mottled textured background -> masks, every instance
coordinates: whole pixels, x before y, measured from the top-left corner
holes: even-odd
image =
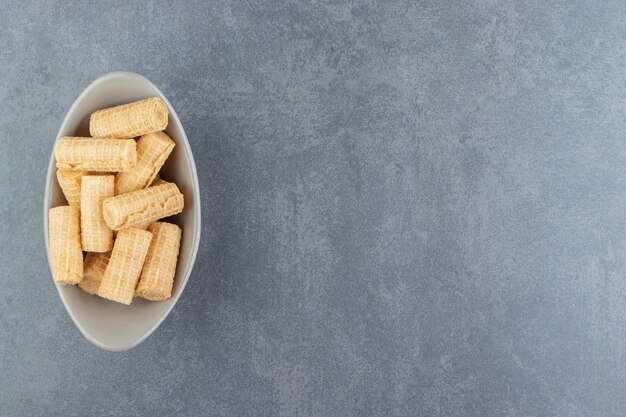
[[[481,1],[361,2],[237,1],[144,4],[8,0],[0,13],[0,416],[172,415],[293,416],[626,416],[626,5],[625,1]],[[53,141],[63,116],[82,89],[97,76],[117,68],[141,72],[160,86],[180,115],[195,154],[202,194],[203,228],[198,260],[185,292],[169,318],[146,342],[129,352],[114,354],[97,349],[81,336],[62,307],[50,277],[43,243],[42,212],[45,173]]]

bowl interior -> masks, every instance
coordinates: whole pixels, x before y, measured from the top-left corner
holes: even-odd
[[[159,302],[152,302],[136,297],[130,307],[87,294],[76,286],[57,286],[61,298],[68,312],[81,332],[94,344],[108,350],[126,350],[140,343],[154,330],[167,315],[180,296],[192,269],[199,242],[200,224],[200,205],[196,169],[187,139],[176,113],[162,93],[147,79],[137,74],[126,72],[114,72],[101,77],[92,83],[77,99],[66,116],[57,137],[68,136],[89,136],[88,125],[90,113],[99,109],[155,96],[161,97],[168,106],[170,113],[169,122],[166,132],[177,144],[161,171],[161,178],[175,182],[185,197],[185,207],[182,213],[164,220],[179,225],[182,230],[182,240],[171,299]],[[55,159],[52,154],[48,171],[44,216],[46,245],[48,251],[48,236],[47,213],[49,208],[67,204],[56,179]]]

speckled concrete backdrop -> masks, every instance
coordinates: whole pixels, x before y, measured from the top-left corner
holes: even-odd
[[[464,416],[626,416],[626,2],[560,1],[284,2],[190,2],[185,5],[79,2],[8,0],[0,15],[0,415],[213,415],[348,416],[383,415]],[[43,250],[42,207],[45,169],[59,123],[78,93],[95,77],[114,69],[138,70],[161,87],[181,116],[195,153],[201,183],[204,230],[198,260],[184,295],[168,319],[146,342],[129,352],[114,355],[91,346],[74,327],[54,291]]]

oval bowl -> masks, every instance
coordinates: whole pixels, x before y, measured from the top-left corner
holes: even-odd
[[[197,173],[191,149],[182,125],[175,111],[163,93],[151,82],[141,75],[131,72],[119,71],[105,74],[94,81],[78,96],[63,121],[57,135],[57,140],[63,136],[89,136],[88,126],[90,114],[96,110],[155,96],[160,97],[166,104],[170,113],[166,132],[177,144],[160,172],[165,180],[175,182],[185,197],[185,207],[182,213],[167,219],[182,228],[182,238],[171,299],[159,302],[153,302],[137,298],[128,306],[87,294],[76,286],[64,286],[56,285],[58,293],[68,313],[81,333],[91,342],[102,349],[113,351],[124,351],[136,346],[148,337],[168,315],[180,297],[191,273],[199,245],[201,216],[199,187]],[[49,260],[48,210],[53,207],[67,204],[57,181],[54,153],[52,151],[46,179],[44,202],[44,229],[46,249]]]

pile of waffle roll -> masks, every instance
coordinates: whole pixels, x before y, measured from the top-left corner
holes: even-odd
[[[68,203],[49,210],[50,261],[55,283],[62,285],[77,285],[87,293],[128,305],[137,296],[153,301],[165,300],[171,296],[182,231],[177,225],[157,220],[182,212],[184,205],[184,199],[176,184],[159,179],[159,171],[175,146],[174,142],[164,131],[168,122],[168,108],[161,99],[155,97],[101,110],[91,113],[89,128],[91,137],[62,137],[56,142],[55,151],[58,182]]]

